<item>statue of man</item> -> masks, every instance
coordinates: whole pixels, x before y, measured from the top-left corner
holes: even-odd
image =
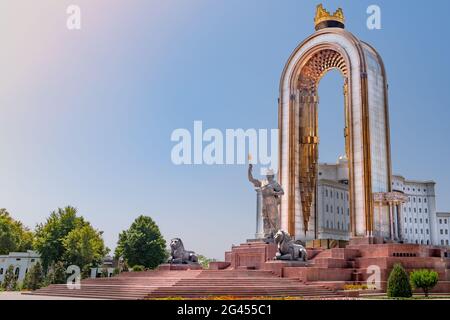
[[[264,237],[267,239],[272,239],[276,233],[281,227],[278,207],[281,201],[281,196],[285,194],[282,188],[275,179],[274,173],[272,169],[269,169],[266,174],[267,179],[267,183],[263,185],[262,181],[258,180],[253,177],[252,172],[253,165],[249,163],[248,176],[249,181],[257,188],[260,188],[263,199],[263,203],[262,207],[263,217]]]

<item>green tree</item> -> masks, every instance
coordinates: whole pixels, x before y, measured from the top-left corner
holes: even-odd
[[[429,295],[429,291],[437,285],[438,281],[438,273],[434,271],[425,269],[421,270],[419,270],[411,272],[410,275],[410,280],[411,286],[415,289],[422,289],[426,297],[430,296]]]
[[[41,254],[41,259],[45,271],[53,262],[61,261],[65,252],[63,241],[71,231],[86,224],[82,217],[77,217],[77,209],[73,207],[68,206],[64,208],[60,208],[56,211],[53,211],[47,219],[45,223],[37,225],[35,233],[36,238],[35,247],[37,251]]]
[[[205,269],[208,269],[210,263],[216,261],[215,259],[211,259],[206,257],[207,256],[202,255],[198,255],[198,261],[201,266]]]
[[[24,288],[34,290],[39,289],[43,284],[44,280],[44,276],[42,268],[40,262],[38,262],[30,268],[27,273],[24,280],[23,285]]]
[[[84,226],[74,229],[70,232],[67,235],[63,240],[63,246],[65,250],[63,257],[63,260],[69,265],[77,265],[84,271],[88,270],[92,267],[95,267],[102,263],[103,257],[110,251],[105,246],[102,237],[102,232],[95,230],[88,222]]]
[[[10,265],[7,269],[5,273],[4,278],[2,283],[2,287],[7,291],[15,291],[17,288],[17,278],[14,272],[14,266],[12,265]]]
[[[0,254],[8,254],[9,252],[18,251],[20,252],[32,249],[33,245],[33,235],[28,228],[24,227],[22,223],[13,219],[10,215],[6,209],[0,209]]]
[[[58,262],[63,262],[65,266],[73,264],[79,266],[84,273],[88,275],[90,266],[95,266],[101,262],[103,257],[108,251],[104,244],[102,237],[102,232],[96,230],[82,217],[77,216],[77,209],[73,207],[68,206],[53,212],[44,224],[39,224],[36,228],[36,237],[35,246],[37,251],[41,254],[44,270],[48,270],[50,265],[54,265]]]
[[[408,277],[408,275],[404,269],[401,264],[395,264],[393,269],[390,274],[388,279],[387,290],[387,296],[393,298],[408,298],[412,296],[412,291],[410,283]]]
[[[155,268],[162,263],[166,261],[167,257],[166,249],[166,243],[160,232],[159,228],[151,217],[141,215],[133,222],[129,229],[124,231],[119,234],[119,239],[115,254],[118,257],[122,256],[130,266],[141,265],[151,269]]]

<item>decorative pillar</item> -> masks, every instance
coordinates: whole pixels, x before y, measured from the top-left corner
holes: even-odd
[[[394,229],[393,211],[393,206],[392,202],[389,202],[389,212],[390,222],[389,220],[390,228],[390,236],[391,240],[395,240]]]
[[[398,239],[399,241],[403,241],[403,229],[402,208],[403,210],[402,205],[403,204],[399,203],[397,205],[397,213],[398,231]]]

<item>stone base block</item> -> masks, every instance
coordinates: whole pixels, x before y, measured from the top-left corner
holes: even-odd
[[[209,269],[212,270],[223,270],[227,268],[231,265],[231,262],[221,261],[214,261],[209,263]]]
[[[267,261],[273,260],[277,251],[277,246],[274,244],[269,244],[262,242],[251,242],[232,247],[231,254],[231,269],[251,269],[258,270],[263,269],[263,264]]]
[[[267,271],[270,271],[278,276],[282,277],[286,276],[284,274],[284,269],[288,267],[300,268],[304,267],[303,268],[308,266],[308,262],[298,261],[288,261],[275,260],[271,261],[267,261],[264,265],[263,269]]]
[[[194,264],[163,264],[159,266],[158,265],[158,270],[167,271],[174,271],[193,270],[201,270],[203,269],[201,265],[197,263],[192,263]]]

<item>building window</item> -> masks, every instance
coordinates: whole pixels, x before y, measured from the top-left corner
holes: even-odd
[[[421,203],[421,198],[417,199],[419,200],[419,203]]]
[[[425,219],[425,220],[428,225],[428,218]]]
[[[417,223],[417,218],[415,218],[414,221],[414,223]]]
[[[35,259],[31,259],[31,262],[35,262]]]
[[[329,207],[327,203],[326,207],[326,211],[328,214],[329,210]]]
[[[446,240],[446,245],[449,245],[449,240]]]
[[[415,207],[414,209],[414,213],[418,212],[417,211]]]
[[[4,269],[2,268],[0,268],[0,275],[3,275]]]
[[[420,223],[424,222],[423,221],[421,217],[420,219]]]
[[[447,224],[447,219],[446,220],[445,218],[444,223]]]
[[[415,234],[418,234],[418,229],[415,229]]]
[[[448,235],[448,229],[446,229],[445,232],[446,235]]]
[[[405,234],[407,234],[407,229],[405,227]]]
[[[444,245],[444,240],[441,240],[441,245]]]
[[[443,229],[440,229],[440,234],[443,235]]]
[[[325,196],[328,197],[328,189],[325,189]]]
[[[428,241],[427,239],[426,244],[429,245],[429,240]]]
[[[442,224],[442,219],[439,219],[439,224]]]
[[[428,211],[426,207],[424,210],[425,210],[425,213],[429,212]]]
[[[419,213],[422,213],[422,209],[420,207],[419,209]]]
[[[429,233],[429,229],[426,229],[426,233],[428,236]]]
[[[18,266],[15,270],[15,274],[17,278],[18,277],[20,272],[20,268]]]
[[[423,229],[419,230],[421,231],[421,234],[423,234]]]

